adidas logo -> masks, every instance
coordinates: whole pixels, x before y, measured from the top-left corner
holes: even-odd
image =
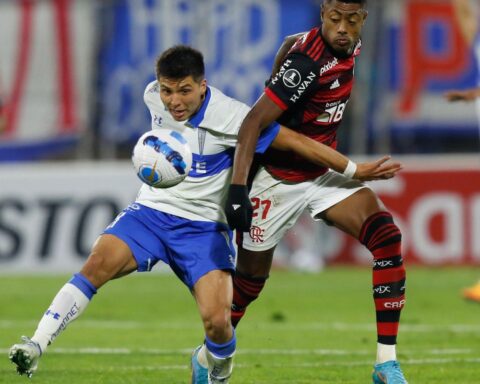
[[[237,204],[233,204],[232,207],[234,211],[235,211],[241,207],[241,205]]]
[[[338,77],[332,84],[330,87],[331,90],[340,87],[340,83],[338,79]]]

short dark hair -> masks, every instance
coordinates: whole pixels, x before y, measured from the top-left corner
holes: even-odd
[[[156,65],[156,75],[158,80],[161,77],[172,79],[181,79],[190,76],[196,81],[200,81],[203,80],[205,73],[205,68],[203,56],[201,52],[189,46],[183,45],[176,45],[166,50],[157,58]]]
[[[344,3],[353,3],[362,4],[360,5],[365,6],[367,2],[367,0],[337,0]],[[325,3],[330,3],[335,0],[324,0]]]

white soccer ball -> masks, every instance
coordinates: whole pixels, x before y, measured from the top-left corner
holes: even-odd
[[[183,136],[178,132],[165,129],[155,129],[144,134],[139,138],[133,150],[132,158],[133,164],[138,176],[142,181],[150,186],[157,188],[167,188],[178,184],[186,178],[192,166],[192,154],[189,145]]]

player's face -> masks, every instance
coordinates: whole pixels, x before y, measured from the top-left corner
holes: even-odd
[[[322,18],[322,36],[336,53],[343,58],[352,54],[356,44],[360,37],[360,34],[367,15],[367,13],[360,4],[350,3],[345,3],[341,1],[336,0],[323,3],[321,14]]]
[[[172,116],[177,121],[184,121],[188,119],[200,109],[206,93],[206,80],[196,81],[190,76],[182,79],[170,79],[162,77],[159,78],[160,94],[161,99],[164,105]]]

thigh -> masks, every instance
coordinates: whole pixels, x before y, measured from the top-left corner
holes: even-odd
[[[261,168],[254,179],[250,196],[254,210],[250,232],[244,234],[242,241],[242,245],[244,249],[252,251],[266,251],[275,247],[282,238],[287,230],[293,226],[300,215],[306,207],[306,199],[305,192],[308,188],[311,182],[307,182],[292,184],[287,184],[275,179],[263,168]]]
[[[112,235],[103,235],[98,238],[94,244],[90,255],[80,272],[97,288],[99,288],[111,279],[123,276],[133,271],[137,268],[137,264],[128,245],[118,238]]]
[[[245,275],[252,277],[267,277],[270,271],[272,263],[274,251],[275,247],[264,251],[251,251],[244,249],[240,246],[238,249],[237,261],[236,270]]]
[[[310,213],[311,217],[315,220],[325,219],[323,213],[330,208],[349,198],[351,196],[363,189],[368,189],[368,186],[359,181],[345,177],[345,176],[333,171],[329,171],[312,182],[307,192],[306,192],[308,203],[307,207]]]
[[[343,231],[357,238],[358,238],[362,227],[367,218],[380,211],[385,211],[385,208],[383,204],[374,192],[370,188],[365,188],[359,190],[326,210],[320,214],[320,217],[331,223]]]
[[[136,262],[138,272],[150,271],[156,263],[160,260],[167,262],[166,251],[162,237],[167,230],[166,226],[162,221],[161,212],[155,210],[138,204],[131,204],[119,214],[115,220],[104,230],[103,235],[112,235],[118,239],[125,243]]]

